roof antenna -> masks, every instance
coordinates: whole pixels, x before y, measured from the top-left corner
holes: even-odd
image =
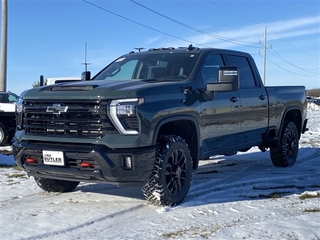
[[[191,45],[193,44],[190,44],[187,49],[189,51],[194,49],[195,48]]]
[[[135,49],[139,51],[139,52],[144,49],[146,48],[140,47],[135,47],[137,48],[133,48]]]
[[[87,43],[85,43],[85,62],[81,64],[85,65],[85,71],[87,71],[87,65],[90,65],[92,63],[87,63]]]

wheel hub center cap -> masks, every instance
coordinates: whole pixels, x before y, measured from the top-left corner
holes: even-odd
[[[176,171],[176,178],[180,178],[181,176],[181,171],[182,173],[181,167],[178,167]]]
[[[293,141],[291,144],[291,148],[294,148],[295,145]]]

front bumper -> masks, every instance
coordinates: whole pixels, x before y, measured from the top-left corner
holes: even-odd
[[[141,186],[147,181],[154,167],[155,151],[155,147],[149,147],[129,149],[111,149],[101,145],[92,145],[64,143],[30,142],[22,141],[21,143],[13,142],[13,153],[17,165],[25,170],[29,176],[62,180],[71,181],[104,182],[121,186]],[[43,164],[42,150],[55,151],[62,151],[64,156],[65,162],[64,166],[55,166]],[[132,169],[127,169],[123,161],[124,156],[130,156],[132,160]],[[28,163],[26,159],[36,159],[36,163]],[[89,168],[82,165],[82,162],[91,163]]]

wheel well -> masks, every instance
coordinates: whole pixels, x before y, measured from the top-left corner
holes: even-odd
[[[193,162],[193,169],[196,169],[198,166],[198,136],[195,124],[192,121],[188,120],[177,120],[166,123],[159,128],[158,136],[163,135],[176,135],[181,137],[185,140],[189,147],[191,154]]]
[[[287,122],[293,122],[296,126],[298,131],[299,137],[300,139],[302,127],[302,116],[300,110],[294,109],[293,109],[286,112],[284,118],[283,118],[279,129],[278,129],[274,126],[270,128],[264,137],[264,140],[262,145],[261,143],[261,147],[275,147],[278,143],[279,137],[281,133]]]
[[[300,111],[296,109],[295,110],[291,110],[287,112],[284,119],[282,123],[282,127],[285,122],[293,122],[296,126],[299,134],[299,138],[301,136],[302,124],[302,116]]]

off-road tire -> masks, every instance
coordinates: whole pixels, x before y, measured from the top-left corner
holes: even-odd
[[[156,155],[153,172],[146,184],[141,188],[146,200],[153,204],[163,206],[172,206],[181,203],[185,198],[189,190],[192,177],[192,159],[190,151],[185,140],[178,136],[170,135],[163,135],[158,138],[157,143]]]
[[[44,190],[50,192],[69,192],[76,188],[78,186],[79,182],[67,181],[51,179],[43,178],[35,178],[35,180],[39,187]]]
[[[8,131],[4,125],[2,124],[0,124],[0,146],[2,146],[6,144],[7,144],[7,143],[9,139],[9,135]]]
[[[274,166],[283,167],[290,167],[294,165],[296,161],[298,155],[299,145],[299,136],[296,125],[292,122],[286,122],[281,133],[278,145],[275,147],[271,147],[270,150],[270,154],[272,162]]]

